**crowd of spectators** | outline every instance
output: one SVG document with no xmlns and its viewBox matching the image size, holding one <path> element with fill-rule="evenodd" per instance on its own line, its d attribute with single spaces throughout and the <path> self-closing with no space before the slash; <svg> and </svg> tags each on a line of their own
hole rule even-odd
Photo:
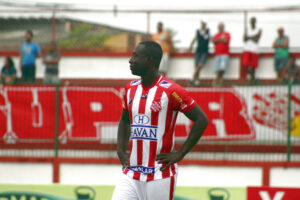
<svg viewBox="0 0 300 200">
<path fill-rule="evenodd" d="M 21 79 L 19 83 L 26 84 L 34 84 L 36 81 L 36 59 L 42 56 L 42 52 L 40 46 L 35 42 L 33 42 L 33 33 L 30 29 L 25 32 L 25 42 L 21 45 L 19 55 L 20 53 L 19 62 L 19 67 L 21 74 Z M 48 51 L 43 55 L 42 59 L 45 66 L 45 73 L 44 84 L 59 84 L 58 71 L 58 66 L 60 55 L 58 51 L 54 42 L 49 43 Z M 1 76 L 0 74 L 2 84 L 13 84 L 17 83 L 16 78 L 17 71 L 14 62 L 12 58 L 8 56 L 5 59 L 4 64 L 1 70 Z"/>
<path fill-rule="evenodd" d="M 190 81 L 190 85 L 198 86 L 200 83 L 199 73 L 205 64 L 208 56 L 208 52 L 209 40 L 214 44 L 214 53 L 216 78 L 213 84 L 218 86 L 223 85 L 223 76 L 226 71 L 230 58 L 229 49 L 230 37 L 230 33 L 226 31 L 224 23 L 218 24 L 218 32 L 211 39 L 209 30 L 205 21 L 201 21 L 201 28 L 196 31 L 196 36 L 192 41 L 188 51 L 191 51 L 194 43 L 197 41 L 197 46 L 194 53 L 195 61 L 195 66 L 196 66 L 194 74 Z M 278 29 L 278 36 L 275 40 L 273 46 L 275 51 L 274 58 L 274 69 L 277 74 L 276 78 L 278 83 L 283 83 L 289 81 L 296 82 L 300 82 L 300 69 L 296 62 L 296 57 L 289 54 L 289 38 L 284 33 L 284 29 L 280 26 Z M 262 29 L 256 26 L 256 18 L 252 17 L 250 20 L 250 25 L 249 29 L 246 23 L 245 27 L 244 36 L 243 35 L 244 47 L 241 62 L 242 70 L 245 70 L 247 74 L 247 80 L 252 84 L 257 82 L 255 75 L 256 70 L 259 65 L 259 43 L 262 33 Z"/>
<path fill-rule="evenodd" d="M 192 40 L 188 51 L 191 52 L 195 43 L 196 45 L 194 56 L 195 69 L 189 84 L 193 86 L 199 86 L 201 81 L 200 77 L 200 73 L 209 57 L 209 44 L 213 42 L 214 50 L 214 70 L 216 74 L 216 78 L 211 84 L 215 86 L 220 86 L 224 84 L 223 77 L 228 67 L 230 60 L 230 40 L 231 36 L 229 32 L 225 30 L 225 24 L 222 22 L 218 24 L 218 32 L 212 35 L 208 26 L 207 22 L 202 20 L 200 24 L 200 28 L 196 30 L 195 36 Z M 30 29 L 25 32 L 25 41 L 20 48 L 20 60 L 19 69 L 21 73 L 21 79 L 20 83 L 30 84 L 35 83 L 36 73 L 36 59 L 41 57 L 42 61 L 45 66 L 45 71 L 44 84 L 59 84 L 59 65 L 60 55 L 57 49 L 55 42 L 51 42 L 42 57 L 42 50 L 37 43 L 33 42 L 33 33 Z M 300 69 L 296 62 L 296 56 L 290 55 L 289 48 L 289 40 L 284 31 L 283 27 L 278 27 L 278 36 L 275 40 L 272 46 L 274 49 L 274 69 L 277 75 L 276 80 L 280 83 L 284 83 L 289 81 L 300 82 Z M 256 26 L 256 17 L 250 19 L 249 28 L 246 23 L 243 37 L 244 45 L 241 61 L 242 70 L 245 70 L 247 80 L 252 84 L 258 83 L 255 74 L 259 64 L 259 43 L 262 33 L 262 29 Z M 151 39 L 160 44 L 163 50 L 163 55 L 160 66 L 159 71 L 163 76 L 168 76 L 169 65 L 170 61 L 170 55 L 174 50 L 171 32 L 165 29 L 163 23 L 159 22 L 157 25 L 157 32 L 152 35 Z M 16 79 L 17 70 L 12 57 L 6 57 L 1 72 L 1 84 L 13 84 L 17 82 Z"/>
</svg>

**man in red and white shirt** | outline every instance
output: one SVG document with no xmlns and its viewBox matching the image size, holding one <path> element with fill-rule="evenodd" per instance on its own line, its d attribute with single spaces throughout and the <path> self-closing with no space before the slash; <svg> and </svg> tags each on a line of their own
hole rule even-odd
<svg viewBox="0 0 300 200">
<path fill-rule="evenodd" d="M 117 152 L 122 165 L 124 174 L 115 189 L 112 200 L 134 200 L 154 199 L 165 200 L 173 200 L 177 174 L 177 162 L 183 159 L 193 146 L 198 142 L 208 123 L 207 117 L 196 103 L 187 93 L 182 87 L 170 80 L 160 75 L 158 71 L 162 55 L 162 49 L 158 43 L 151 41 L 146 41 L 139 44 L 135 49 L 129 62 L 132 74 L 142 77 L 141 79 L 133 81 L 126 85 L 123 100 L 123 112 L 119 123 L 118 132 L 118 145 Z M 178 111 L 183 113 L 194 122 L 191 132 L 182 146 L 178 151 L 174 151 L 174 129 Z M 130 153 L 126 152 L 128 144 L 130 142 Z"/>
</svg>

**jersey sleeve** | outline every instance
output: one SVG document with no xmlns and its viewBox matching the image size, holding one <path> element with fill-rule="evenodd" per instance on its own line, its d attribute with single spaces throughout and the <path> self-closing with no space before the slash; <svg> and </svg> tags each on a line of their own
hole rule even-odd
<svg viewBox="0 0 300 200">
<path fill-rule="evenodd" d="M 179 111 L 185 113 L 191 110 L 196 104 L 195 100 L 191 97 L 190 96 L 181 86 L 177 86 L 172 92 L 171 94 L 171 98 L 173 102 L 174 108 L 174 109 Z"/>
</svg>

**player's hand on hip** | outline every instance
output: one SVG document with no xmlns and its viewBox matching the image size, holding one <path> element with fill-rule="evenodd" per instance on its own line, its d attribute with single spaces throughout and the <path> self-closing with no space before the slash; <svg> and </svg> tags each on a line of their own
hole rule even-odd
<svg viewBox="0 0 300 200">
<path fill-rule="evenodd" d="M 170 153 L 161 153 L 158 155 L 157 155 L 156 159 L 158 162 L 159 163 L 166 163 L 166 166 L 160 168 L 161 171 L 163 171 L 168 168 L 173 164 L 178 162 L 184 158 L 178 153 L 180 152 L 172 152 Z"/>
<path fill-rule="evenodd" d="M 124 169 L 128 166 L 129 154 L 130 153 L 124 152 L 118 152 L 118 156 L 122 165 L 122 169 Z"/>
</svg>

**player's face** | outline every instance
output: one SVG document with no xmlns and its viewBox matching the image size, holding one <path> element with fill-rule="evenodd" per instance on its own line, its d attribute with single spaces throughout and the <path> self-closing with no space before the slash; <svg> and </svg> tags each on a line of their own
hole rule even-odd
<svg viewBox="0 0 300 200">
<path fill-rule="evenodd" d="M 129 61 L 130 65 L 130 69 L 133 75 L 142 76 L 146 74 L 146 56 L 144 54 L 143 49 L 146 48 L 142 45 L 138 45 L 133 51 L 132 55 Z"/>
</svg>

